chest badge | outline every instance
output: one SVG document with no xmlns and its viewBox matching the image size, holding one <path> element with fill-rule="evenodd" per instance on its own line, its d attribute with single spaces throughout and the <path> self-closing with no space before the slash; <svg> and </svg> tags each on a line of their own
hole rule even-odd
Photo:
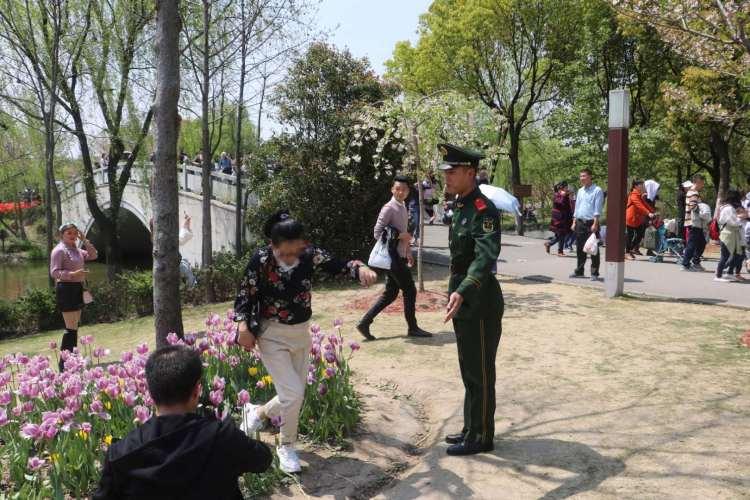
<svg viewBox="0 0 750 500">
<path fill-rule="evenodd" d="M 483 230 L 485 233 L 489 233 L 494 232 L 494 221 L 490 218 L 488 217 L 483 220 Z"/>
</svg>

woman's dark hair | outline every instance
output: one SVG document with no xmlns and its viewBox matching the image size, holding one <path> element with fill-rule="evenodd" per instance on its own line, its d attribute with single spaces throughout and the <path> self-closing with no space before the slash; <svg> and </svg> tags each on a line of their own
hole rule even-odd
<svg viewBox="0 0 750 500">
<path fill-rule="evenodd" d="M 273 214 L 266 222 L 263 229 L 265 237 L 270 239 L 274 245 L 278 245 L 283 242 L 302 239 L 304 235 L 304 226 L 299 222 L 291 218 L 288 210 L 282 209 Z"/>
<path fill-rule="evenodd" d="M 151 354 L 148 359 L 145 366 L 145 373 L 149 392 L 154 402 L 158 405 L 169 405 L 185 403 L 189 400 L 192 392 L 202 375 L 202 362 L 198 353 L 194 350 L 184 346 L 174 345 L 161 348 Z"/>
<path fill-rule="evenodd" d="M 731 205 L 737 209 L 741 205 L 741 195 L 739 191 L 735 189 L 731 189 L 727 192 L 726 203 Z"/>
<path fill-rule="evenodd" d="M 640 179 L 634 179 L 631 184 L 631 189 L 637 188 L 636 187 L 644 184 L 644 181 Z"/>
</svg>

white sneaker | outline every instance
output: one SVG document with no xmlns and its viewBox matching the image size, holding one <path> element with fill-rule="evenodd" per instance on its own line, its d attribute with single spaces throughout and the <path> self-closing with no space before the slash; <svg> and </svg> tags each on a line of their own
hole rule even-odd
<svg viewBox="0 0 750 500">
<path fill-rule="evenodd" d="M 733 281 L 729 279 L 724 277 L 715 277 L 714 280 L 716 282 L 730 282 Z"/>
<path fill-rule="evenodd" d="M 280 469 L 284 472 L 289 474 L 293 473 L 297 473 L 301 471 L 301 465 L 296 451 L 292 445 L 281 445 L 277 447 L 277 454 L 279 459 Z"/>
<path fill-rule="evenodd" d="M 250 437 L 254 437 L 257 432 L 262 428 L 263 420 L 258 415 L 257 411 L 260 407 L 260 405 L 255 405 L 248 403 L 243 406 L 243 417 L 242 422 L 240 425 L 240 429 Z"/>
</svg>

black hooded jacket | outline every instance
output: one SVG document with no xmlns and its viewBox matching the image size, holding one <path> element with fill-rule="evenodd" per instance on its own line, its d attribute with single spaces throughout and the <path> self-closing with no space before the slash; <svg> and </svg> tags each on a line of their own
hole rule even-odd
<svg viewBox="0 0 750 500">
<path fill-rule="evenodd" d="M 223 421 L 194 414 L 154 416 L 144 424 L 133 430 L 122 440 L 113 444 L 107 452 L 99 487 L 93 496 L 93 500 L 114 499 L 164 500 L 175 499 L 243 499 L 237 483 L 239 476 L 247 472 L 259 473 L 268 469 L 272 462 L 272 453 L 266 445 L 250 438 L 237 428 L 230 416 Z"/>
</svg>

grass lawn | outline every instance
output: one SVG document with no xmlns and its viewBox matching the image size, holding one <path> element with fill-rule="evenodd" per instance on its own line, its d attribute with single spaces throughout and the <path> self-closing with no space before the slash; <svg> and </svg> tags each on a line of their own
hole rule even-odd
<svg viewBox="0 0 750 500">
<path fill-rule="evenodd" d="M 95 339 L 95 345 L 111 349 L 111 354 L 108 360 L 118 359 L 123 351 L 132 350 L 137 345 L 144 342 L 153 347 L 155 343 L 153 323 L 153 315 L 140 318 L 117 322 L 83 326 L 79 330 L 79 339 L 85 335 L 93 335 Z M 62 330 L 53 330 L 6 340 L 0 341 L 0 355 L 11 353 L 22 352 L 29 355 L 40 353 L 50 353 L 48 343 L 53 340 L 59 344 L 62 336 Z M 196 306 L 189 306 L 183 309 L 183 320 L 185 331 L 190 332 L 201 331 L 205 329 L 205 321 L 208 315 L 213 312 L 223 315 L 233 305 L 229 302 Z"/>
</svg>

